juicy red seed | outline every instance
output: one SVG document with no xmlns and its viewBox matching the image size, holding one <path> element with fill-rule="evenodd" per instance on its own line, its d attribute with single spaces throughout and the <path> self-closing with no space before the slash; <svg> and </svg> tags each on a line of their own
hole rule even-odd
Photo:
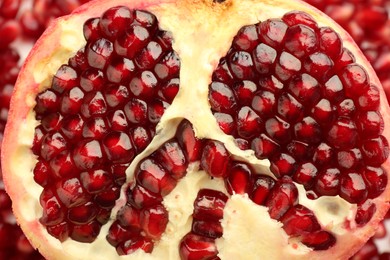
<svg viewBox="0 0 390 260">
<path fill-rule="evenodd" d="M 303 107 L 302 104 L 297 101 L 291 94 L 287 93 L 284 93 L 279 96 L 277 103 L 277 111 L 279 115 L 288 120 L 293 122 L 294 121 L 300 119 L 302 116 L 302 111 Z"/>
<path fill-rule="evenodd" d="M 177 138 L 180 145 L 183 149 L 186 156 L 189 162 L 192 162 L 200 159 L 202 152 L 203 145 L 201 140 L 196 137 L 194 130 L 190 122 L 186 120 L 184 120 L 178 127 L 178 129 L 176 133 L 176 138 Z"/>
<path fill-rule="evenodd" d="M 357 128 L 355 124 L 351 119 L 345 118 L 340 118 L 340 119 L 336 121 L 332 124 L 327 137 L 328 142 L 336 148 L 341 149 L 345 149 L 352 148 L 356 145 L 358 137 L 358 135 Z"/>
<path fill-rule="evenodd" d="M 313 18 L 309 15 L 305 13 L 298 11 L 293 11 L 286 13 L 282 18 L 282 20 L 289 26 L 293 26 L 299 24 L 305 25 L 313 29 L 315 29 L 317 28 L 317 24 Z"/>
<path fill-rule="evenodd" d="M 140 213 L 140 222 L 141 226 L 147 237 L 148 237 L 155 240 L 160 238 L 162 234 L 165 230 L 168 223 L 168 213 L 164 206 L 158 204 L 158 205 L 147 208 L 142 209 Z"/>
<path fill-rule="evenodd" d="M 124 112 L 123 110 L 117 110 L 110 112 L 108 115 L 108 123 L 111 128 L 111 130 L 116 131 L 125 131 L 128 127 L 129 125 Z"/>
<path fill-rule="evenodd" d="M 278 182 L 277 182 L 268 195 L 265 204 L 268 208 L 269 213 L 271 218 L 278 220 L 292 207 L 298 204 L 298 191 L 296 187 L 293 183 L 290 177 L 284 177 Z"/>
<path fill-rule="evenodd" d="M 0 9 L 0 16 L 2 17 L 11 19 L 16 17 L 16 16 L 21 4 L 21 0 L 4 0 L 1 2 Z"/>
<path fill-rule="evenodd" d="M 179 90 L 179 79 L 177 78 L 173 78 L 162 85 L 160 90 L 159 92 L 159 96 L 164 99 L 163 100 L 171 103 L 176 96 Z"/>
<path fill-rule="evenodd" d="M 384 190 L 388 182 L 386 172 L 382 169 L 384 168 L 368 166 L 363 170 L 362 174 L 365 181 L 368 191 L 368 197 L 371 198 L 375 198 L 381 194 Z"/>
<path fill-rule="evenodd" d="M 118 36 L 114 43 L 114 49 L 118 55 L 126 56 L 130 58 L 134 58 L 136 51 L 141 49 L 146 46 L 151 37 L 149 31 L 145 28 L 139 25 L 133 24 L 126 30 L 126 33 L 120 36 Z"/>
<path fill-rule="evenodd" d="M 293 157 L 288 154 L 284 153 L 282 153 L 277 156 L 273 157 L 271 160 L 271 164 L 270 168 L 273 173 L 278 177 L 281 177 L 287 175 L 291 176 L 292 174 L 295 170 L 296 164 L 295 166 L 296 161 Z"/>
<path fill-rule="evenodd" d="M 40 202 L 43 208 L 43 214 L 41 218 L 39 220 L 42 224 L 51 226 L 56 225 L 60 223 L 64 220 L 65 215 L 63 209 L 62 211 L 61 203 L 57 198 L 52 191 L 48 190 L 43 190 L 47 192 L 45 193 L 47 194 L 42 194 Z"/>
<path fill-rule="evenodd" d="M 104 90 L 104 96 L 106 100 L 109 107 L 116 107 L 123 104 L 128 100 L 129 96 L 130 96 L 129 91 L 125 86 L 112 84 L 113 85 L 108 85 Z"/>
<path fill-rule="evenodd" d="M 256 84 L 254 82 L 247 80 L 236 83 L 233 87 L 233 90 L 238 102 L 243 105 L 250 105 L 252 101 L 255 91 L 256 93 L 257 88 Z"/>
<path fill-rule="evenodd" d="M 136 207 L 140 209 L 143 208 L 149 207 L 162 202 L 162 198 L 161 195 L 153 193 L 140 185 L 136 185 L 133 189 L 128 190 L 129 202 Z"/>
<path fill-rule="evenodd" d="M 187 161 L 182 149 L 176 140 L 169 142 L 165 142 L 163 146 L 159 148 L 155 154 L 155 158 L 169 173 L 173 178 L 178 179 L 182 178 L 186 174 L 187 166 L 188 166 Z"/>
<path fill-rule="evenodd" d="M 121 241 L 125 241 L 131 238 L 133 234 L 130 232 L 124 227 L 120 225 L 118 220 L 111 225 L 111 226 L 106 237 L 107 241 L 113 246 L 116 247 Z"/>
<path fill-rule="evenodd" d="M 0 49 L 4 49 L 6 48 L 18 38 L 21 33 L 21 29 L 19 23 L 12 19 L 10 19 L 0 24 L 0 36 L 2 40 L 0 43 Z"/>
<path fill-rule="evenodd" d="M 148 118 L 149 122 L 153 124 L 157 124 L 161 119 L 166 110 L 169 106 L 169 104 L 161 100 L 157 99 L 153 101 L 152 101 L 150 105 L 149 104 L 148 114 Z"/>
<path fill-rule="evenodd" d="M 92 170 L 80 173 L 80 180 L 84 189 L 89 193 L 92 194 L 96 194 L 105 190 L 111 186 L 113 184 L 112 179 L 110 175 L 107 171 L 99 169 L 97 170 Z"/>
<path fill-rule="evenodd" d="M 140 249 L 144 251 L 146 253 L 150 253 L 153 251 L 154 245 L 151 239 L 144 237 L 140 236 L 135 238 L 130 238 L 130 239 L 124 242 L 117 247 L 117 251 L 119 255 L 128 255 L 133 253 Z"/>
<path fill-rule="evenodd" d="M 275 182 L 271 177 L 263 175 L 252 175 L 253 179 L 253 188 L 250 194 L 250 198 L 251 198 L 253 202 L 259 205 L 264 205 L 266 201 L 268 195 L 275 184 Z"/>
<path fill-rule="evenodd" d="M 368 165 L 376 166 L 380 166 L 387 159 L 389 155 L 389 145 L 387 140 L 384 136 L 380 135 L 379 136 L 378 138 L 370 139 L 363 141 L 361 149 L 362 151 L 363 157 Z"/>
<path fill-rule="evenodd" d="M 357 210 L 355 217 L 355 220 L 358 226 L 363 226 L 369 222 L 376 211 L 376 205 L 370 200 L 368 200 L 362 203 L 363 204 L 358 205 Z"/>
<path fill-rule="evenodd" d="M 87 41 L 91 40 L 95 40 L 102 36 L 100 34 L 99 25 L 100 19 L 98 18 L 90 18 L 84 23 L 83 27 L 83 31 L 84 37 Z"/>
<path fill-rule="evenodd" d="M 52 226 L 48 226 L 47 229 L 48 233 L 62 242 L 64 242 L 69 236 L 69 227 L 67 223 L 65 222 L 60 223 L 60 224 Z"/>
<path fill-rule="evenodd" d="M 99 142 L 95 140 L 87 140 L 80 142 L 75 148 L 73 154 L 73 159 L 75 163 L 76 166 L 81 170 L 85 170 L 92 169 L 98 167 L 103 163 L 102 158 L 103 160 L 103 155 L 102 148 Z"/>
<path fill-rule="evenodd" d="M 90 195 L 89 195 L 85 192 L 79 179 L 75 178 L 70 178 L 72 179 L 64 180 L 62 181 L 57 184 L 56 192 L 61 202 L 67 207 L 73 207 L 81 205 L 85 203 L 90 199 Z"/>
<path fill-rule="evenodd" d="M 135 57 L 135 61 L 138 67 L 142 69 L 150 69 L 154 67 L 161 57 L 163 53 L 162 46 L 161 48 L 160 44 L 154 41 L 152 41 L 147 44 L 147 46 Z"/>
<path fill-rule="evenodd" d="M 237 131 L 239 136 L 243 138 L 250 138 L 255 136 L 262 132 L 264 125 L 261 119 L 250 107 L 246 106 L 240 109 L 237 116 Z"/>
<path fill-rule="evenodd" d="M 345 94 L 344 95 L 343 87 L 342 83 L 340 79 L 336 74 L 335 76 L 333 76 L 325 82 L 324 87 L 325 87 L 323 91 L 324 91 L 324 97 L 328 99 L 332 102 L 336 102 L 340 101 L 344 98 Z"/>
<path fill-rule="evenodd" d="M 226 85 L 222 83 L 216 82 L 215 82 L 211 84 L 209 94 L 209 98 L 211 106 L 215 111 L 222 112 L 228 111 L 233 108 L 234 108 L 236 103 L 234 95 L 231 89 Z"/>
<path fill-rule="evenodd" d="M 293 176 L 294 181 L 298 183 L 303 184 L 306 189 L 310 189 L 313 185 L 318 174 L 318 169 L 312 163 L 308 162 L 307 163 L 303 163 L 298 166 Z"/>
<path fill-rule="evenodd" d="M 285 37 L 285 48 L 289 51 L 295 56 L 300 58 L 311 53 L 315 51 L 318 46 L 318 41 L 316 33 L 309 27 L 305 25 L 297 24 L 299 25 L 294 25 L 288 28 Z"/>
<path fill-rule="evenodd" d="M 130 205 L 126 204 L 125 206 L 120 209 L 117 215 L 117 218 L 120 225 L 124 227 L 129 227 L 136 230 L 140 228 L 140 211 Z"/>
<path fill-rule="evenodd" d="M 69 66 L 65 65 L 62 65 L 56 73 L 53 78 L 52 82 L 52 86 L 53 90 L 54 90 L 61 94 L 65 91 L 70 90 L 74 87 L 76 87 L 78 83 L 78 81 L 77 77 L 78 77 L 77 73 L 74 69 Z"/>
<path fill-rule="evenodd" d="M 103 13 L 100 19 L 99 25 L 100 29 L 104 36 L 108 37 L 110 39 L 115 39 L 115 38 L 120 31 L 124 31 L 127 27 L 133 20 L 133 15 L 131 11 L 127 7 L 121 6 L 117 6 L 119 7 L 114 7 L 109 9 Z"/>
<path fill-rule="evenodd" d="M 201 160 L 201 166 L 210 176 L 217 177 L 225 177 L 228 173 L 228 168 L 230 159 L 230 155 L 223 144 L 217 141 L 208 141 L 205 145 L 203 149 Z"/>
<path fill-rule="evenodd" d="M 95 117 L 88 120 L 84 123 L 82 135 L 85 138 L 101 139 L 107 132 L 108 131 L 108 127 L 106 122 L 103 118 L 99 117 Z"/>
<path fill-rule="evenodd" d="M 342 175 L 340 179 L 340 196 L 346 200 L 351 203 L 358 203 L 363 201 L 367 198 L 368 192 L 366 185 L 363 178 L 360 174 L 357 173 L 352 171 L 353 172 L 347 172 Z"/>
<path fill-rule="evenodd" d="M 69 209 L 68 216 L 69 221 L 77 225 L 81 225 L 86 224 L 91 221 L 95 218 L 98 212 L 96 206 L 90 202 L 76 207 L 71 207 L 73 208 Z"/>
<path fill-rule="evenodd" d="M 245 26 L 241 28 L 233 40 L 233 44 L 237 49 L 249 51 L 253 49 L 256 45 L 258 38 L 257 30 L 255 26 L 253 25 L 248 25 L 250 26 Z"/>
<path fill-rule="evenodd" d="M 318 81 L 314 78 L 308 74 L 304 73 L 305 74 L 298 75 L 294 77 L 293 77 L 288 86 L 288 90 L 290 90 L 292 94 L 296 97 L 298 101 L 305 105 L 311 105 L 319 100 L 320 96 L 320 87 Z"/>
<path fill-rule="evenodd" d="M 320 44 L 320 49 L 325 52 L 335 61 L 340 57 L 342 50 L 342 42 L 340 37 L 337 32 L 336 32 L 332 29 L 328 27 L 324 27 L 320 29 L 320 41 L 319 46 Z"/>
<path fill-rule="evenodd" d="M 266 117 L 271 115 L 274 113 L 273 108 L 274 104 L 276 104 L 276 99 L 274 93 L 269 91 L 258 91 L 254 97 L 253 97 L 251 105 L 254 110 L 261 116 L 262 116 Z M 278 109 L 282 115 L 287 114 L 287 110 L 285 113 L 282 107 Z M 283 102 L 278 100 L 278 105 Z M 284 97 L 280 97 L 281 100 Z"/>
<path fill-rule="evenodd" d="M 223 211 L 226 203 L 228 199 L 227 195 L 219 191 L 208 189 L 201 189 L 198 193 L 196 198 L 194 202 L 194 209 L 193 216 L 195 219 L 207 221 L 211 221 L 215 220 L 218 221 L 223 218 Z"/>
<path fill-rule="evenodd" d="M 89 67 L 86 56 L 85 55 L 85 48 L 81 48 L 75 55 L 70 58 L 68 62 L 70 66 L 79 72 L 85 70 Z"/>
<path fill-rule="evenodd" d="M 163 196 L 169 194 L 176 185 L 176 180 L 172 178 L 169 174 L 166 169 L 165 169 L 153 159 L 145 159 L 140 163 L 135 175 L 138 183 L 142 186 L 148 190 L 153 193 L 161 194 Z"/>
<path fill-rule="evenodd" d="M 254 139 L 253 140 L 251 145 L 252 151 L 253 149 L 257 158 L 263 159 L 268 158 L 272 156 L 277 153 L 280 149 L 280 145 L 271 138 L 268 136 L 264 134 L 260 134 L 260 136 Z"/>
<path fill-rule="evenodd" d="M 69 236 L 74 240 L 84 243 L 89 243 L 93 242 L 96 238 L 100 231 L 100 224 L 97 222 L 93 221 L 86 224 L 73 226 Z"/>
<path fill-rule="evenodd" d="M 288 122 L 277 116 L 276 116 L 269 119 L 265 122 L 265 130 L 267 134 L 277 142 L 280 143 L 287 143 L 291 140 L 291 136 L 290 125 Z"/>
<path fill-rule="evenodd" d="M 151 141 L 153 133 L 153 131 L 151 131 L 141 126 L 139 126 L 130 130 L 130 136 L 133 143 L 136 149 L 137 153 L 139 153 L 143 151 L 149 144 Z"/>
<path fill-rule="evenodd" d="M 254 73 L 253 68 L 252 70 L 253 62 L 251 56 L 248 52 L 242 51 L 231 53 L 229 58 L 230 64 L 230 69 L 234 77 L 238 79 L 249 79 L 253 77 Z"/>
<path fill-rule="evenodd" d="M 149 99 L 155 94 L 158 82 L 156 78 L 152 72 L 150 71 L 144 71 L 139 75 L 138 75 L 132 79 L 129 85 L 129 88 L 131 92 L 135 97 L 145 99 Z"/>
<path fill-rule="evenodd" d="M 325 54 L 320 52 L 316 52 L 316 53 L 311 54 L 305 61 L 303 66 L 308 73 L 318 79 L 323 79 L 327 76 L 329 71 L 332 69 L 333 65 L 333 61 Z"/>
<path fill-rule="evenodd" d="M 321 229 L 321 227 L 316 218 L 313 212 L 307 208 L 301 205 L 297 205 L 297 206 L 290 208 L 284 215 L 280 220 L 283 224 L 283 228 L 288 235 L 294 236 L 298 236 L 304 234 L 308 234 Z"/>
<path fill-rule="evenodd" d="M 287 81 L 288 80 L 299 71 L 301 70 L 302 64 L 300 60 L 294 56 L 287 52 L 282 52 L 276 64 L 275 69 L 275 73 L 278 78 L 283 81 Z"/>
<path fill-rule="evenodd" d="M 154 67 L 154 71 L 157 77 L 161 79 L 170 79 L 178 75 L 179 70 L 180 66 L 180 60 L 177 53 L 173 51 L 174 52 L 170 52 L 163 57 Z"/>
<path fill-rule="evenodd" d="M 86 55 L 88 62 L 89 65 L 94 68 L 101 69 L 105 68 L 109 61 L 114 50 L 113 49 L 113 43 L 108 40 L 104 38 L 100 38 L 95 41 L 92 41 L 86 48 Z"/>
<path fill-rule="evenodd" d="M 257 46 L 253 53 L 255 67 L 258 73 L 262 74 L 266 74 L 270 72 L 277 57 L 277 53 L 276 50 L 269 46 L 265 44 L 262 43 L 258 45 Z"/>
<path fill-rule="evenodd" d="M 210 238 L 216 238 L 221 237 L 223 233 L 223 229 L 221 223 L 218 221 L 207 221 L 197 220 L 195 219 L 192 224 L 192 229 L 191 229 L 193 233 L 199 235 Z"/>
<path fill-rule="evenodd" d="M 261 23 L 258 27 L 259 35 L 264 42 L 269 45 L 275 48 L 279 47 L 282 43 L 284 40 L 285 36 L 288 26 L 282 21 L 278 19 L 270 19 Z"/>
<path fill-rule="evenodd" d="M 339 151 L 337 154 L 338 165 L 342 168 L 349 169 L 354 169 L 358 167 L 362 162 L 362 155 L 360 150 L 356 148 L 349 150 Z"/>
<path fill-rule="evenodd" d="M 357 64 L 350 64 L 349 66 L 348 64 L 340 74 L 340 78 L 341 80 L 344 84 L 345 91 L 347 96 L 353 98 L 357 96 L 362 93 L 363 93 L 364 90 L 368 89 L 368 80 L 369 82 L 368 76 L 364 68 Z"/>
<path fill-rule="evenodd" d="M 102 141 L 102 144 L 108 159 L 114 163 L 127 163 L 131 161 L 134 157 L 135 153 L 134 152 L 133 146 L 129 136 L 122 132 L 112 132 L 107 134 Z"/>
<path fill-rule="evenodd" d="M 217 113 L 214 113 L 214 117 L 215 117 L 218 124 L 221 130 L 226 134 L 233 134 L 236 128 L 234 119 L 233 118 L 231 115 L 223 113 Z"/>
<path fill-rule="evenodd" d="M 305 235 L 302 239 L 302 243 L 309 247 L 313 248 L 315 250 L 325 250 L 331 247 L 336 243 L 336 239 L 333 235 L 326 231 L 321 230 L 316 232 Z"/>
<path fill-rule="evenodd" d="M 243 163 L 235 163 L 229 167 L 227 179 L 226 177 L 225 181 L 225 185 L 227 189 L 230 194 L 242 194 L 249 193 L 252 187 L 251 178 L 252 172 L 248 165 L 247 165 Z"/>
<path fill-rule="evenodd" d="M 366 111 L 372 110 L 376 110 L 379 108 L 380 102 L 380 98 L 379 89 L 375 85 L 371 84 L 368 88 L 363 91 L 362 95 L 358 97 L 357 104 L 360 108 Z"/>
<path fill-rule="evenodd" d="M 104 76 L 102 71 L 94 68 L 90 68 L 83 71 L 80 76 L 80 86 L 85 92 L 89 92 L 94 90 L 96 91 L 100 90 L 105 81 Z"/>
<path fill-rule="evenodd" d="M 179 246 L 179 250 L 181 259 L 185 260 L 208 259 L 216 259 L 218 252 L 214 239 L 209 238 L 198 235 L 192 233 L 188 233 L 188 234 L 184 236 L 180 242 Z"/>
<path fill-rule="evenodd" d="M 110 82 L 124 84 L 128 84 L 130 79 L 134 74 L 135 68 L 134 62 L 133 61 L 126 58 L 121 57 L 119 58 L 114 58 L 110 63 L 107 68 L 106 72 L 107 78 Z"/>
<path fill-rule="evenodd" d="M 38 103 L 36 104 L 35 111 L 39 114 L 43 114 L 46 112 L 53 112 L 57 110 L 58 108 L 59 103 L 59 99 L 58 94 L 51 90 L 47 90 L 37 95 L 36 102 Z"/>
</svg>

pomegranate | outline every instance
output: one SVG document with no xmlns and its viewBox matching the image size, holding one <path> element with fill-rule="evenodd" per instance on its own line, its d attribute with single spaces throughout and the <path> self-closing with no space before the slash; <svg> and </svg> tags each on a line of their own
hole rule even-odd
<svg viewBox="0 0 390 260">
<path fill-rule="evenodd" d="M 21 226 L 34 245 L 48 259 L 75 258 L 113 259 L 125 254 L 134 259 L 231 259 L 239 258 L 302 259 L 347 258 L 356 252 L 373 234 L 388 208 L 388 117 L 389 107 L 377 76 L 349 36 L 336 24 L 311 7 L 299 2 L 224 1 L 165 2 L 151 1 L 95 1 L 52 23 L 30 53 L 16 84 L 5 134 L 2 158 L 5 185 L 13 201 L 14 211 Z"/>
</svg>

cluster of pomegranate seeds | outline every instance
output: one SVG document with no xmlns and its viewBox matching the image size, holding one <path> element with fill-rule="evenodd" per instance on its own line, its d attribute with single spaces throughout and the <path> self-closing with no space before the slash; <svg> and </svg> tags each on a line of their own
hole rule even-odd
<svg viewBox="0 0 390 260">
<path fill-rule="evenodd" d="M 352 36 L 354 40 L 359 46 L 374 68 L 385 90 L 387 97 L 390 98 L 390 77 L 388 72 L 390 68 L 390 19 L 389 15 L 390 1 L 386 0 L 377 0 L 357 1 L 349 0 L 345 1 L 337 0 L 305 0 L 305 1 L 323 11 L 342 26 Z"/>
<path fill-rule="evenodd" d="M 181 259 L 221 259 L 217 256 L 218 252 L 215 242 L 215 240 L 223 235 L 223 229 L 220 221 L 222 220 L 224 208 L 228 199 L 227 195 L 219 191 L 208 189 L 201 189 L 198 193 L 194 203 L 193 219 L 191 231 L 182 238 L 179 247 Z"/>
<path fill-rule="evenodd" d="M 40 221 L 47 229 L 50 234 L 62 241 L 68 238 L 82 242 L 92 242 L 99 233 L 101 225 L 107 223 L 111 210 L 119 196 L 121 186 L 126 180 L 125 172 L 135 156 L 144 150 L 154 136 L 156 125 L 178 91 L 179 71 L 180 62 L 177 55 L 172 49 L 172 39 L 168 33 L 159 29 L 157 19 L 153 14 L 139 10 L 131 10 L 126 7 L 118 6 L 107 10 L 98 18 L 92 18 L 84 23 L 84 35 L 87 42 L 85 46 L 59 68 L 54 76 L 50 87 L 37 95 L 35 108 L 36 118 L 40 123 L 36 128 L 32 151 L 39 157 L 34 172 L 34 180 L 44 188 L 40 200 L 43 210 L 43 214 Z M 154 161 L 144 161 L 145 174 Z M 155 218 L 144 210 L 145 218 Z M 133 245 L 126 245 L 123 251 L 128 251 Z M 150 248 L 146 240 L 145 248 Z M 164 184 L 160 188 L 165 189 Z"/>
<path fill-rule="evenodd" d="M 227 56 L 222 59 L 213 74 L 213 80 L 209 88 L 209 99 L 211 107 L 217 121 L 224 132 L 234 136 L 242 149 L 253 149 L 259 159 L 269 159 L 271 163 L 270 170 L 279 180 L 287 176 L 295 182 L 303 185 L 313 199 L 325 195 L 339 195 L 347 201 L 359 205 L 357 219 L 358 225 L 364 225 L 369 221 L 375 211 L 375 205 L 368 207 L 370 200 L 380 195 L 385 188 L 388 180 L 381 165 L 389 155 L 388 141 L 381 134 L 383 130 L 383 119 L 379 111 L 379 90 L 370 80 L 364 68 L 355 62 L 355 58 L 347 49 L 343 48 L 340 37 L 333 29 L 326 27 L 318 27 L 315 21 L 307 14 L 298 11 L 294 11 L 284 15 L 281 19 L 270 19 L 256 24 L 243 27 L 235 37 Z"/>
<path fill-rule="evenodd" d="M 166 229 L 168 222 L 168 213 L 163 204 L 162 205 L 163 198 L 173 190 L 180 179 L 186 175 L 187 168 L 189 163 L 199 160 L 199 154 L 194 156 L 193 152 L 202 145 L 201 141 L 196 138 L 190 122 L 185 119 L 179 126 L 174 138 L 166 142 L 158 149 L 149 156 L 143 159 L 136 168 L 134 175 L 136 181 L 128 187 L 126 192 L 127 198 L 126 205 L 119 210 L 116 220 L 111 226 L 107 238 L 108 242 L 115 247 L 119 255 L 130 254 L 140 248 L 146 252 L 150 252 L 153 250 L 154 242 L 159 240 Z"/>
<path fill-rule="evenodd" d="M 313 212 L 304 206 L 299 204 L 298 195 L 298 190 L 290 176 L 284 176 L 278 179 L 274 179 L 267 175 L 253 170 L 251 166 L 243 162 L 233 160 L 223 144 L 217 141 L 207 140 L 205 146 L 210 146 L 209 150 L 204 148 L 201 158 L 201 164 L 203 169 L 212 177 L 224 177 L 226 188 L 230 195 L 237 194 L 248 194 L 250 199 L 255 203 L 267 207 L 270 217 L 283 223 L 283 228 L 290 237 L 298 237 L 303 244 L 316 250 L 325 250 L 334 245 L 336 239 L 332 234 L 322 228 Z M 210 238 L 214 238 L 218 237 L 222 234 L 221 227 L 210 221 L 208 228 Z M 221 174 L 218 176 L 213 171 L 218 169 Z M 214 220 L 219 216 L 218 212 L 214 214 Z M 197 206 L 195 202 L 195 212 L 197 211 Z M 219 198 L 215 194 L 214 198 Z M 223 208 L 222 206 L 213 208 Z M 195 222 L 196 224 L 196 216 L 194 216 Z"/>
<path fill-rule="evenodd" d="M 19 65 L 21 61 L 19 50 L 20 41 L 31 42 L 38 38 L 50 21 L 55 18 L 69 13 L 77 7 L 90 0 L 35 0 L 28 5 L 26 0 L 2 0 L 0 3 L 0 100 L 0 142 L 1 144 L 4 129 L 7 119 L 10 99 L 15 82 L 20 69 Z M 4 189 L 3 184 L 0 185 L 1 215 L 0 223 L 1 227 L 1 238 L 0 259 L 44 259 L 37 251 L 33 249 L 17 224 L 12 213 L 10 200 Z M 21 9 L 21 5 L 31 6 L 31 8 L 25 8 Z"/>
</svg>

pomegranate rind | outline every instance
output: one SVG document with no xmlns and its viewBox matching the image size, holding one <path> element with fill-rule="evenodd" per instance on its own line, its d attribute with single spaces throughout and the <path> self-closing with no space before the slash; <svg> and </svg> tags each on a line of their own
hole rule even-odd
<svg viewBox="0 0 390 260">
<path fill-rule="evenodd" d="M 122 0 L 97 0 L 80 7 L 71 15 L 55 20 L 40 38 L 27 58 L 16 84 L 10 107 L 8 123 L 5 130 L 1 159 L 3 175 L 6 188 L 13 202 L 13 210 L 21 227 L 34 246 L 48 259 L 85 259 L 84 256 L 77 255 L 79 251 L 73 252 L 48 235 L 44 227 L 39 223 L 38 218 L 40 213 L 38 197 L 41 189 L 33 181 L 31 172 L 36 161 L 30 149 L 33 137 L 33 131 L 36 123 L 33 112 L 35 97 L 43 88 L 57 68 L 73 53 L 84 44 L 81 27 L 88 18 L 100 16 L 101 12 L 113 6 L 124 5 L 132 9 L 142 9 L 151 11 L 157 16 L 164 28 L 172 32 L 175 39 L 174 49 L 178 52 L 182 60 L 181 79 L 187 84 L 182 84 L 176 103 L 182 98 L 184 104 L 173 105 L 160 125 L 161 130 L 168 125 L 171 118 L 187 118 L 194 124 L 198 137 L 205 137 L 223 142 L 232 153 L 240 153 L 229 136 L 222 135 L 209 110 L 207 98 L 208 86 L 212 72 L 221 57 L 225 55 L 235 34 L 241 26 L 270 18 L 279 17 L 290 10 L 302 10 L 312 15 L 319 24 L 332 27 L 341 35 L 345 47 L 354 53 L 358 63 L 364 66 L 368 72 L 372 83 L 381 86 L 379 81 L 369 63 L 348 34 L 339 26 L 324 14 L 300 1 L 284 1 L 280 0 L 266 1 L 247 0 L 243 3 L 237 0 L 228 0 L 220 4 L 215 4 L 211 1 L 201 0 L 172 1 L 150 0 L 145 1 L 137 0 L 132 1 Z M 330 256 L 334 259 L 345 259 L 353 255 L 374 233 L 379 223 L 389 208 L 390 191 L 388 185 L 386 190 L 378 197 L 373 200 L 378 209 L 369 223 L 362 228 L 350 227 L 350 232 L 337 236 L 337 242 L 335 246 L 325 251 L 309 251 L 303 255 L 285 255 L 280 259 L 324 259 Z M 82 248 L 90 259 L 106 259 L 116 255 L 115 249 L 107 245 L 104 250 L 93 244 L 81 244 L 73 242 L 72 246 Z M 380 87 L 381 99 L 380 111 L 385 122 L 390 122 L 390 110 L 383 89 Z M 204 40 L 204 35 L 214 35 L 215 40 L 202 44 L 202 50 L 198 50 L 196 43 Z M 189 106 L 183 96 L 198 97 L 197 107 Z M 390 127 L 386 124 L 382 134 L 390 141 Z M 251 161 L 256 161 L 251 154 L 241 153 L 240 156 Z M 390 173 L 390 162 L 389 159 L 381 166 Z M 105 226 L 100 234 L 104 238 Z M 25 170 L 21 175 L 20 168 Z M 67 41 L 72 44 L 63 45 Z"/>
</svg>

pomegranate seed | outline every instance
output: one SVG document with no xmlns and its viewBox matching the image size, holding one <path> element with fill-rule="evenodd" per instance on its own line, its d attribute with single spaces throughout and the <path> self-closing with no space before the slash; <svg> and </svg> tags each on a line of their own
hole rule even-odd
<svg viewBox="0 0 390 260">
<path fill-rule="evenodd" d="M 165 142 L 162 147 L 160 147 L 155 155 L 155 159 L 159 161 L 159 162 L 169 173 L 173 178 L 178 179 L 182 178 L 186 174 L 186 170 L 188 165 L 184 154 L 182 150 L 177 141 Z"/>
<path fill-rule="evenodd" d="M 209 238 L 197 235 L 192 233 L 188 233 L 188 234 L 184 236 L 180 242 L 179 246 L 179 250 L 181 259 L 190 260 L 208 259 L 212 259 L 217 256 L 218 252 L 214 240 Z"/>
<path fill-rule="evenodd" d="M 275 184 L 275 182 L 271 177 L 262 175 L 252 175 L 253 179 L 253 188 L 251 192 L 250 197 L 252 201 L 259 205 L 264 205 L 266 201 L 268 195 Z"/>
<path fill-rule="evenodd" d="M 153 247 L 153 243 L 150 239 L 143 237 L 138 237 L 135 239 L 130 239 L 125 242 L 117 247 L 117 251 L 119 255 L 127 255 L 131 254 L 137 250 L 141 249 L 142 250 L 147 253 L 148 253 L 152 252 L 154 245 Z"/>
<path fill-rule="evenodd" d="M 140 213 L 140 222 L 141 226 L 147 237 L 151 238 L 152 239 L 160 239 L 160 238 L 162 234 L 165 230 L 168 222 L 168 213 L 164 206 L 158 204 L 156 205 L 151 207 L 142 209 Z"/>
<path fill-rule="evenodd" d="M 286 176 L 282 178 L 280 182 L 277 182 L 273 188 L 268 195 L 265 205 L 267 206 L 271 218 L 279 220 L 291 207 L 297 205 L 298 201 L 298 191 L 296 187 L 292 182 L 291 178 Z"/>
<path fill-rule="evenodd" d="M 122 6 L 117 6 L 119 7 L 114 7 L 109 9 L 102 14 L 99 24 L 102 34 L 110 39 L 115 39 L 119 31 L 124 31 L 127 27 L 127 25 L 131 23 L 133 20 L 133 15 L 131 11 L 126 7 Z"/>
<path fill-rule="evenodd" d="M 235 163 L 230 166 L 228 171 L 229 171 L 227 178 L 225 180 L 225 184 L 227 189 L 230 194 L 243 194 L 248 193 L 251 189 L 251 178 L 252 172 L 250 168 L 245 164 L 241 163 Z"/>
<path fill-rule="evenodd" d="M 333 246 L 336 242 L 336 238 L 332 235 L 326 231 L 320 231 L 316 232 L 305 235 L 302 239 L 302 243 L 314 249 L 315 250 L 325 250 Z"/>
<path fill-rule="evenodd" d="M 287 234 L 294 236 L 298 236 L 304 234 L 309 234 L 316 231 L 320 230 L 321 228 L 313 212 L 307 208 L 301 205 L 297 205 L 297 206 L 290 208 L 284 215 L 281 219 L 281 221 L 283 224 L 283 228 Z"/>
<path fill-rule="evenodd" d="M 222 219 L 223 215 L 223 210 L 228 199 L 226 195 L 221 192 L 215 190 L 207 189 L 201 189 L 198 193 L 196 198 L 194 202 L 194 209 L 193 216 L 195 219 L 208 221 L 211 220 L 218 220 Z"/>
<path fill-rule="evenodd" d="M 227 171 L 229 163 L 229 156 L 228 152 L 223 144 L 217 141 L 208 141 L 204 146 L 202 155 L 201 160 L 201 166 L 210 176 L 217 177 L 225 177 L 228 173 Z"/>
<path fill-rule="evenodd" d="M 0 5 L 0 16 L 5 18 L 12 19 L 16 17 L 18 10 L 19 9 L 21 4 L 21 0 L 3 0 Z"/>
<path fill-rule="evenodd" d="M 139 164 L 139 168 L 135 174 L 138 183 L 142 186 L 148 190 L 153 193 L 161 194 L 163 196 L 167 195 L 176 185 L 176 180 L 172 178 L 166 170 L 159 164 L 155 160 L 151 159 L 145 159 Z"/>
</svg>

